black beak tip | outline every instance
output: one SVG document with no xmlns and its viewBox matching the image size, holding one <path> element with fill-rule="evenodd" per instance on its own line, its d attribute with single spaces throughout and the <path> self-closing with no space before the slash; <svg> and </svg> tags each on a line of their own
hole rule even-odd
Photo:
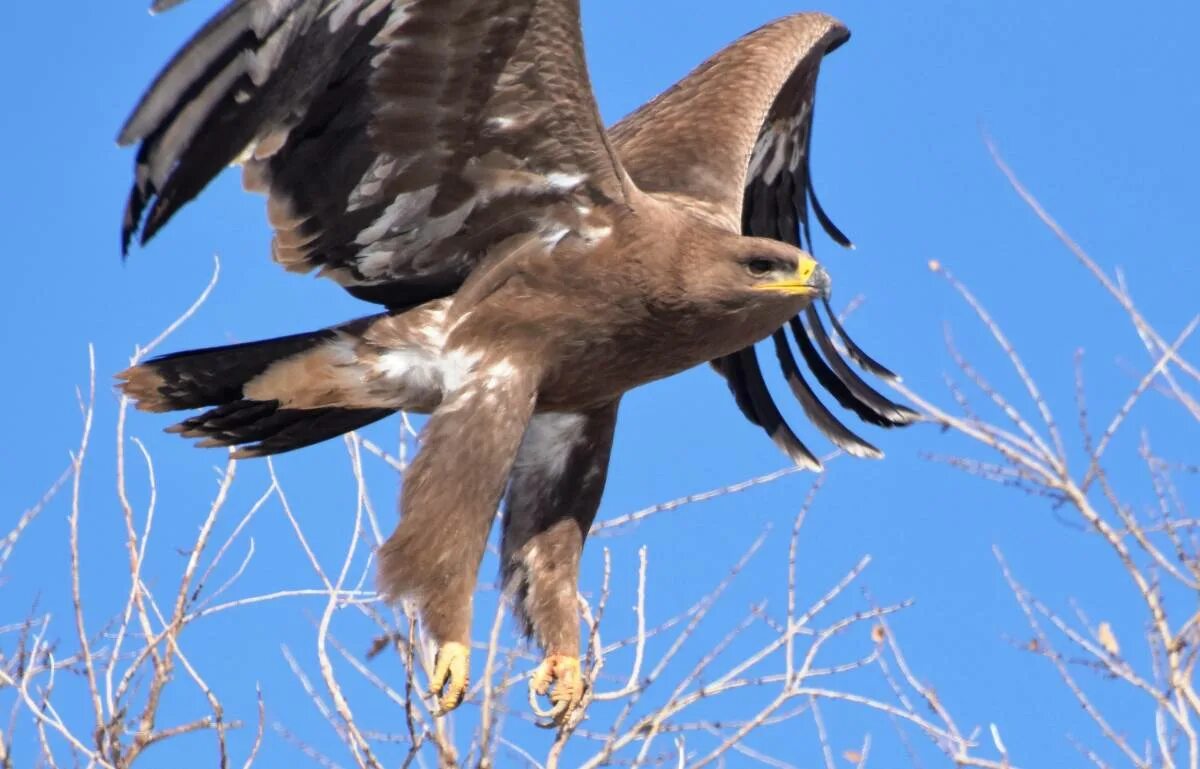
<svg viewBox="0 0 1200 769">
<path fill-rule="evenodd" d="M 820 294 L 822 298 L 828 300 L 831 294 L 832 286 L 832 280 L 825 268 L 818 265 L 813 274 L 811 280 L 813 286 Z"/>
</svg>

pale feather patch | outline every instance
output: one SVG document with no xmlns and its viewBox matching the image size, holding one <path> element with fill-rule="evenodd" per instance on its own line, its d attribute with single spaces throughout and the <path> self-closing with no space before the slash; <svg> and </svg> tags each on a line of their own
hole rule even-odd
<svg viewBox="0 0 1200 769">
<path fill-rule="evenodd" d="M 444 388 L 446 392 L 454 392 L 460 390 L 470 380 L 479 361 L 482 357 L 482 353 L 461 347 L 445 351 L 440 359 Z"/>
<path fill-rule="evenodd" d="M 449 330 L 446 326 L 448 302 L 444 301 L 375 323 L 362 337 L 343 334 L 314 348 L 274 363 L 243 387 L 243 396 L 251 400 L 278 401 L 283 408 L 378 407 L 426 411 L 466 390 L 487 394 L 500 388 L 519 371 L 507 358 L 492 362 L 480 369 L 483 351 L 464 347 L 444 348 Z"/>
<path fill-rule="evenodd" d="M 398 159 L 388 154 L 381 154 L 372 163 L 365 172 L 348 199 L 347 212 L 354 211 L 376 202 L 385 180 L 397 171 Z"/>
<path fill-rule="evenodd" d="M 408 21 L 411 16 L 409 8 L 412 4 L 412 0 L 408 2 L 397 2 L 397 0 L 375 0 L 373 6 L 385 5 L 388 1 L 393 4 L 393 9 L 386 23 L 373 41 L 377 45 L 396 38 L 398 30 Z M 364 20 L 365 14 L 359 18 Z"/>
<path fill-rule="evenodd" d="M 331 406 L 375 406 L 370 401 L 357 370 L 358 358 L 357 339 L 340 333 L 336 338 L 315 348 L 278 361 L 243 386 L 243 396 L 251 400 L 264 401 L 278 401 L 282 408 L 319 408 Z"/>
<path fill-rule="evenodd" d="M 548 481 L 557 478 L 565 471 L 567 462 L 573 449 L 582 439 L 586 418 L 580 414 L 561 412 L 548 412 L 534 415 L 527 428 L 516 458 L 516 465 L 525 471 L 535 473 Z"/>
<path fill-rule="evenodd" d="M 377 241 L 384 237 L 392 226 L 398 222 L 411 220 L 416 213 L 427 209 L 437 194 L 437 186 L 431 186 L 415 191 L 398 195 L 375 220 L 356 235 L 355 244 L 367 245 Z"/>
<path fill-rule="evenodd" d="M 558 244 L 570 231 L 569 227 L 559 224 L 555 224 L 545 228 L 541 234 L 541 239 L 547 248 L 552 248 Z"/>
<path fill-rule="evenodd" d="M 558 190 L 570 190 L 580 185 L 587 177 L 582 174 L 571 174 L 560 172 L 552 172 L 545 177 L 552 188 Z"/>
<path fill-rule="evenodd" d="M 238 166 L 242 165 L 249 167 L 251 161 L 268 159 L 280 150 L 287 142 L 291 128 L 283 127 L 271 131 L 246 145 L 230 164 L 232 166 Z"/>
<path fill-rule="evenodd" d="M 788 162 L 788 170 L 793 173 L 798 169 L 799 165 L 805 154 L 803 149 L 808 143 L 808 133 L 811 129 L 811 123 L 808 119 L 812 104 L 806 100 L 801 106 L 799 114 L 795 116 L 792 134 L 791 149 Z"/>
<path fill-rule="evenodd" d="M 444 349 L 451 328 L 446 327 L 450 300 L 439 300 L 398 316 L 394 316 L 376 324 L 367 332 L 365 340 L 368 349 L 378 351 L 368 359 L 366 377 L 376 398 L 388 399 L 397 408 L 424 410 L 436 407 L 475 376 L 482 353 L 465 348 Z"/>
<path fill-rule="evenodd" d="M 119 385 L 126 397 L 133 399 L 136 408 L 143 411 L 158 412 L 166 412 L 171 410 L 168 398 L 164 397 L 162 390 L 166 383 L 162 376 L 155 371 L 151 366 L 142 365 L 129 368 L 117 374 Z"/>
<path fill-rule="evenodd" d="M 613 228 L 608 224 L 603 226 L 588 226 L 581 229 L 579 234 L 583 238 L 590 244 L 594 244 L 606 238 L 612 234 Z"/>
<path fill-rule="evenodd" d="M 434 395 L 433 401 L 440 399 L 444 377 L 437 356 L 429 351 L 418 348 L 394 349 L 379 356 L 373 367 L 373 373 L 385 381 L 389 390 L 395 390 L 402 401 L 421 401 L 428 400 L 430 395 Z"/>
<path fill-rule="evenodd" d="M 398 196 L 374 222 L 358 234 L 355 243 L 368 246 L 360 251 L 357 267 L 367 282 L 393 279 L 393 261 L 397 253 L 418 253 L 460 231 L 476 204 L 476 199 L 469 199 L 457 208 L 437 218 L 424 218 L 437 192 L 436 185 Z M 442 268 L 446 265 L 423 264 L 415 259 L 405 274 L 413 276 Z"/>
<path fill-rule="evenodd" d="M 290 272 L 306 273 L 312 269 L 313 265 L 308 262 L 308 250 L 302 246 L 290 246 L 283 243 L 277 235 L 271 242 L 271 251 L 272 259 L 286 270 Z M 290 230 L 279 230 L 284 233 Z"/>
<path fill-rule="evenodd" d="M 794 172 L 803 156 L 801 148 L 805 138 L 801 131 L 806 130 L 809 106 L 805 103 L 799 114 L 774 121 L 761 132 L 751 154 L 747 178 L 747 184 L 756 179 L 768 184 L 773 184 L 785 167 Z"/>
<path fill-rule="evenodd" d="M 445 329 L 445 322 L 448 309 L 450 305 L 449 301 L 438 302 L 436 306 L 426 310 L 428 318 L 417 330 L 423 342 L 428 346 L 435 349 L 440 349 L 444 346 L 449 329 Z M 467 312 L 459 320 L 459 324 L 471 313 Z"/>
<path fill-rule="evenodd" d="M 354 11 L 360 10 L 355 23 L 361 26 L 395 0 L 374 0 L 360 9 L 358 3 L 346 2 L 335 3 L 325 11 L 329 16 L 329 30 L 335 32 L 341 28 Z M 403 3 L 394 14 L 399 13 L 407 17 L 407 7 L 411 3 Z"/>
<path fill-rule="evenodd" d="M 374 220 L 357 233 L 354 242 L 362 248 L 357 255 L 356 268 L 364 284 L 395 279 L 395 260 L 398 253 L 419 254 L 461 230 L 474 211 L 499 198 L 548 192 L 569 193 L 587 180 L 586 174 L 555 171 L 544 174 L 495 166 L 495 159 L 477 158 L 464 167 L 463 178 L 474 186 L 476 192 L 454 209 L 436 218 L 428 217 L 429 210 L 439 191 L 437 184 L 396 196 Z M 348 209 L 353 210 L 374 202 L 386 178 L 395 174 L 395 159 L 381 159 L 366 171 L 350 198 Z M 543 241 L 552 247 L 574 229 L 558 221 L 544 223 L 541 234 Z M 423 271 L 419 258 L 409 259 L 405 276 L 419 276 Z M 606 236 L 610 230 L 601 229 L 584 236 L 591 242 Z M 511 118 L 500 116 L 492 119 L 496 126 L 504 127 Z M 445 269 L 444 259 L 440 265 L 428 265 L 429 269 Z"/>
<path fill-rule="evenodd" d="M 504 358 L 496 362 L 492 363 L 485 369 L 484 373 L 485 381 L 497 384 L 510 380 L 517 375 L 518 370 L 509 359 Z"/>
</svg>

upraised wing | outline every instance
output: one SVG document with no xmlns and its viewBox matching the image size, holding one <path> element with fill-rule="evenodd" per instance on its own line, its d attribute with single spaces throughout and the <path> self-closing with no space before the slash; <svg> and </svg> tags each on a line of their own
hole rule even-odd
<svg viewBox="0 0 1200 769">
<path fill-rule="evenodd" d="M 320 271 L 360 297 L 396 308 L 452 293 L 486 254 L 532 243 L 550 249 L 564 237 L 595 232 L 601 204 L 624 201 L 625 176 L 610 151 L 594 102 L 582 52 L 578 0 L 233 0 L 193 38 L 156 79 L 120 133 L 121 144 L 139 143 L 135 176 L 122 231 L 124 248 L 137 233 L 144 243 L 227 165 L 242 161 L 246 188 L 267 193 L 275 259 L 290 271 Z M 156 8 L 171 7 L 179 0 L 158 0 Z"/>
<path fill-rule="evenodd" d="M 809 205 L 828 234 L 844 247 L 851 243 L 826 216 L 813 191 L 809 171 L 809 154 L 816 82 L 822 58 L 847 40 L 850 32 L 832 17 L 816 13 L 790 16 L 767 25 L 738 40 L 705 62 L 680 82 L 615 126 L 609 135 L 626 171 L 641 190 L 670 198 L 707 215 L 712 221 L 744 234 L 779 239 L 812 251 Z M 912 422 L 918 415 L 877 392 L 844 362 L 814 306 L 788 324 L 808 369 L 837 402 L 872 424 L 890 427 Z M 763 428 L 795 462 L 818 470 L 821 461 L 794 435 L 768 390 L 753 346 L 712 363 L 727 381 L 745 417 Z M 881 457 L 880 451 L 846 428 L 819 399 L 798 365 L 782 327 L 773 338 L 783 373 L 809 419 L 841 449 L 858 456 Z M 826 302 L 829 320 L 851 359 L 875 375 L 889 378 L 895 375 L 869 357 L 848 336 Z"/>
</svg>

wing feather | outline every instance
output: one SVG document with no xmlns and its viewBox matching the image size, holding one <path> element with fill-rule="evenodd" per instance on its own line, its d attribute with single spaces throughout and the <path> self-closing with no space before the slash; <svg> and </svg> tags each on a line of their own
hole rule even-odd
<svg viewBox="0 0 1200 769">
<path fill-rule="evenodd" d="M 781 450 L 799 466 L 815 471 L 821 471 L 822 463 L 796 435 L 781 413 L 770 395 L 753 347 L 749 347 L 713 362 L 714 367 L 723 374 L 740 408 L 749 421 L 761 427 Z"/>
<path fill-rule="evenodd" d="M 743 234 L 778 239 L 812 251 L 811 213 L 833 241 L 850 248 L 850 239 L 832 222 L 813 191 L 809 162 L 816 83 L 822 58 L 849 38 L 848 29 L 824 14 L 797 14 L 763 26 L 722 50 L 673 87 L 619 123 L 610 133 L 628 174 L 641 189 L 677 200 Z M 912 422 L 917 415 L 874 390 L 844 363 L 815 310 L 810 308 L 804 321 L 797 317 L 790 324 L 806 365 L 840 405 L 871 423 L 888 427 Z M 767 389 L 753 347 L 712 363 L 727 382 L 744 416 L 764 428 L 786 453 L 801 464 L 810 464 L 811 452 L 798 450 L 791 431 Z M 802 374 L 783 329 L 772 336 L 784 375 L 809 420 L 839 447 L 856 456 L 877 457 L 882 453 L 848 429 L 826 408 Z M 830 322 L 850 358 L 875 376 L 895 376 L 857 346 L 830 311 Z"/>
<path fill-rule="evenodd" d="M 854 433 L 838 420 L 820 400 L 801 372 L 789 345 L 786 334 L 781 328 L 772 335 L 777 355 L 785 377 L 790 387 L 810 421 L 837 446 L 853 456 L 869 458 L 881 458 L 883 453 Z"/>
<path fill-rule="evenodd" d="M 234 0 L 193 38 L 155 81 L 119 135 L 122 143 L 141 142 L 122 234 L 125 247 L 138 232 L 144 243 L 228 164 L 243 162 L 245 187 L 268 194 L 268 218 L 276 231 L 271 253 L 286 269 L 329 276 L 356 295 L 394 307 L 452 293 L 493 248 L 518 236 L 532 236 L 542 250 L 551 249 L 568 234 L 585 239 L 604 230 L 607 205 L 625 203 L 625 177 L 608 144 L 591 92 L 582 50 L 578 0 Z"/>
<path fill-rule="evenodd" d="M 811 306 L 804 312 L 808 323 L 807 329 L 798 316 L 792 319 L 789 325 L 807 363 L 825 389 L 830 392 L 843 407 L 852 410 L 864 421 L 884 427 L 900 426 L 914 421 L 917 413 L 888 399 L 865 382 L 843 361 L 828 336 L 815 309 Z"/>
</svg>

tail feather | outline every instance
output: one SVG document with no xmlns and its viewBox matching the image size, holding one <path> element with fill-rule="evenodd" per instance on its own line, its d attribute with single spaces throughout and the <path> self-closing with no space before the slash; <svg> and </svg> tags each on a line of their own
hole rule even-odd
<svg viewBox="0 0 1200 769">
<path fill-rule="evenodd" d="M 234 454 L 235 458 L 248 458 L 276 454 L 308 446 L 360 428 L 391 415 L 395 410 L 385 408 L 361 409 L 330 407 L 318 409 L 280 409 L 277 401 L 265 402 L 242 400 L 210 410 L 168 429 L 187 437 L 202 438 L 197 447 L 240 446 Z"/>
<path fill-rule="evenodd" d="M 117 378 L 124 392 L 136 400 L 137 408 L 144 411 L 163 412 L 231 403 L 241 398 L 243 385 L 266 370 L 272 363 L 306 351 L 335 336 L 336 328 L 260 341 L 179 352 L 158 357 L 118 373 Z"/>
<path fill-rule="evenodd" d="M 275 454 L 314 444 L 373 423 L 395 412 L 393 408 L 325 406 L 313 408 L 283 407 L 279 400 L 257 400 L 246 397 L 245 386 L 278 362 L 304 355 L 341 334 L 356 335 L 379 316 L 372 316 L 333 328 L 261 341 L 181 352 L 153 359 L 117 374 L 119 385 L 140 410 L 159 412 L 203 408 L 208 410 L 170 427 L 166 431 L 200 439 L 198 446 L 241 446 L 234 456 L 247 457 Z"/>
</svg>

